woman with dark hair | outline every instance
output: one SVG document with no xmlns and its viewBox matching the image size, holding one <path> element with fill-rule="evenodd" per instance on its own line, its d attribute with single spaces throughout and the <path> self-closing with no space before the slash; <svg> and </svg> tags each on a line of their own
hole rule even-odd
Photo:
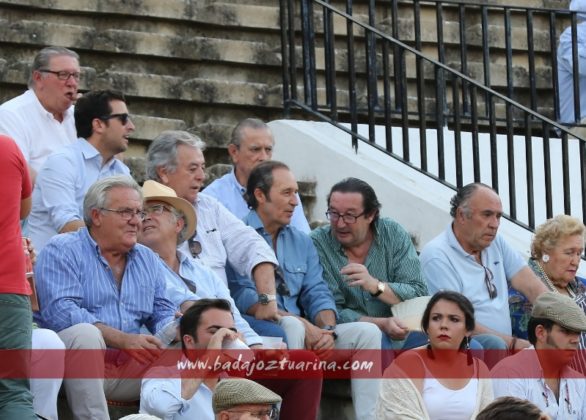
<svg viewBox="0 0 586 420">
<path fill-rule="evenodd" d="M 377 407 L 377 419 L 442 419 L 459 420 L 475 418 L 478 413 L 493 400 L 493 394 L 488 369 L 483 362 L 473 357 L 469 350 L 470 336 L 475 327 L 474 310 L 471 302 L 464 296 L 454 291 L 440 291 L 431 298 L 422 316 L 422 328 L 430 340 L 426 348 L 407 351 L 395 360 L 385 373 L 381 386 Z"/>
</svg>

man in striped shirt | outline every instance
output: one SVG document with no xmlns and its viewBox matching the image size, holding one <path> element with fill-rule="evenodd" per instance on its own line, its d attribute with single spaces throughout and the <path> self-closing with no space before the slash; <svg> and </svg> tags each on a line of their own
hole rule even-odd
<svg viewBox="0 0 586 420">
<path fill-rule="evenodd" d="M 153 335 L 175 319 L 175 307 L 165 296 L 165 276 L 157 255 L 149 249 L 137 243 L 137 235 L 144 218 L 142 192 L 134 180 L 127 176 L 115 176 L 102 179 L 91 186 L 84 200 L 84 219 L 86 226 L 74 232 L 53 237 L 39 255 L 35 269 L 40 308 L 39 323 L 57 332 L 67 347 L 65 389 L 70 407 L 76 419 L 109 419 L 106 398 L 117 401 L 136 401 L 140 393 L 140 373 L 147 368 L 163 345 L 156 336 L 140 333 L 144 325 Z M 106 366 L 112 368 L 109 372 L 116 377 L 105 379 Z M 106 348 L 125 350 L 120 352 L 101 353 Z"/>
</svg>

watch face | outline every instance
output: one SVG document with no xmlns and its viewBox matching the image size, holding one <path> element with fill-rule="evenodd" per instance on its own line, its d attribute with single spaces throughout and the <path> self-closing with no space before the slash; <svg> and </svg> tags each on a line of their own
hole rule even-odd
<svg viewBox="0 0 586 420">
<path fill-rule="evenodd" d="M 268 296 L 265 294 L 260 294 L 259 296 L 258 294 L 258 299 L 259 303 L 264 304 L 262 305 L 267 305 L 269 302 Z"/>
</svg>

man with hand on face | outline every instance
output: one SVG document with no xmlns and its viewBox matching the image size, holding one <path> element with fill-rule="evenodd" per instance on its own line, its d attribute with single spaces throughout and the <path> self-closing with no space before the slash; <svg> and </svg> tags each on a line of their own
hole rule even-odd
<svg viewBox="0 0 586 420">
<path fill-rule="evenodd" d="M 452 290 L 463 294 L 471 301 L 475 309 L 476 325 L 473 336 L 485 349 L 516 350 L 530 346 L 527 341 L 512 337 L 512 331 L 508 300 L 508 282 L 531 301 L 548 289 L 534 274 L 520 254 L 507 243 L 502 236 L 497 234 L 503 212 L 501 200 L 495 191 L 486 185 L 479 183 L 473 183 L 460 188 L 450 202 L 452 221 L 445 231 L 428 243 L 423 249 L 420 256 L 422 268 L 431 294 L 441 290 Z"/>
<path fill-rule="evenodd" d="M 248 179 L 250 173 L 259 163 L 271 159 L 274 146 L 274 137 L 268 125 L 259 119 L 247 118 L 238 123 L 232 133 L 228 150 L 233 166 L 232 171 L 208 185 L 202 193 L 213 196 L 240 220 L 248 214 L 249 209 L 244 196 Z M 295 208 L 291 221 L 291 225 L 306 233 L 310 233 L 310 228 L 303 211 L 303 207 L 298 195 L 298 204 Z"/>
<path fill-rule="evenodd" d="M 187 369 L 179 371 L 167 368 L 156 368 L 145 376 L 142 383 L 140 412 L 158 416 L 162 418 L 213 420 L 216 406 L 212 407 L 212 395 L 217 387 L 221 388 L 218 383 L 221 372 L 203 369 L 202 373 Z M 189 350 L 209 350 L 210 354 L 200 356 L 203 362 L 214 363 L 226 343 L 241 338 L 234 321 L 234 310 L 227 299 L 200 299 L 187 309 L 180 321 L 180 334 L 185 358 L 195 361 Z M 303 380 L 265 379 L 256 381 L 283 396 L 280 420 L 312 420 L 317 417 L 321 390 L 321 380 L 313 378 Z M 249 398 L 253 395 L 242 395 L 241 398 Z"/>
<path fill-rule="evenodd" d="M 193 204 L 197 217 L 196 235 L 183 244 L 182 248 L 211 268 L 226 283 L 226 263 L 229 262 L 239 275 L 251 276 L 261 294 L 274 295 L 275 291 L 274 266 L 277 262 L 274 254 L 269 246 L 251 228 L 246 226 L 214 198 L 199 193 L 205 179 L 205 160 L 203 154 L 204 143 L 197 137 L 185 131 L 164 131 L 152 142 L 147 153 L 147 177 L 169 187 L 173 188 L 178 196 Z M 267 305 L 259 305 L 250 314 L 257 319 L 266 320 L 274 320 L 278 318 L 276 302 L 271 302 Z"/>
<path fill-rule="evenodd" d="M 353 322 L 337 325 L 337 314 L 334 299 L 322 276 L 322 271 L 316 250 L 308 236 L 289 225 L 295 207 L 298 203 L 297 194 L 298 187 L 294 176 L 285 164 L 277 161 L 268 161 L 260 164 L 251 172 L 247 187 L 247 200 L 251 210 L 243 221 L 253 228 L 275 251 L 279 264 L 276 275 L 277 282 L 276 295 L 267 295 L 259 292 L 249 278 L 237 276 L 229 280 L 230 290 L 241 312 L 252 311 L 254 307 L 276 301 L 283 320 L 294 320 L 281 324 L 287 335 L 289 349 L 310 349 L 325 357 L 334 349 L 347 349 L 358 355 L 361 350 L 380 350 L 381 333 L 375 325 L 362 322 Z M 351 385 L 356 419 L 373 419 L 380 379 L 360 379 L 352 378 Z"/>
<path fill-rule="evenodd" d="M 89 92 L 78 100 L 75 109 L 75 121 L 77 132 L 79 137 L 76 142 L 61 149 L 50 156 L 39 172 L 33 193 L 31 214 L 28 220 L 27 233 L 31 238 L 37 250 L 41 251 L 49 239 L 59 233 L 74 231 L 84 226 L 82 207 L 84 196 L 91 185 L 98 180 L 112 175 L 129 175 L 129 168 L 114 156 L 128 149 L 129 136 L 134 130 L 134 125 L 130 120 L 123 93 L 106 90 Z"/>
<path fill-rule="evenodd" d="M 578 349 L 580 334 L 586 330 L 586 315 L 573 299 L 556 292 L 546 292 L 539 296 L 534 303 L 528 326 L 528 336 L 532 346 L 499 362 L 491 371 L 495 397 L 510 396 L 530 401 L 553 419 L 586 419 L 586 379 L 578 372 L 570 368 L 569 365 Z"/>
<path fill-rule="evenodd" d="M 382 349 L 410 348 L 425 344 L 427 340 L 420 332 L 410 332 L 401 320 L 393 316 L 392 305 L 408 299 L 426 295 L 427 288 L 421 272 L 418 257 L 410 237 L 403 227 L 391 219 L 379 217 L 381 206 L 374 190 L 368 183 L 356 178 L 347 178 L 334 185 L 327 198 L 328 208 L 326 215 L 331 223 L 312 232 L 311 237 L 316 248 L 324 271 L 324 277 L 335 299 L 341 323 L 360 321 L 374 323 L 382 332 Z M 403 342 L 409 333 L 408 342 Z"/>
<path fill-rule="evenodd" d="M 139 333 L 144 325 L 153 335 L 175 319 L 175 307 L 165 296 L 165 275 L 158 256 L 149 249 L 137 243 L 137 237 L 144 215 L 141 189 L 131 177 L 115 176 L 99 180 L 90 187 L 84 201 L 84 220 L 87 227 L 66 235 L 58 235 L 51 239 L 38 257 L 35 269 L 39 302 L 41 310 L 37 319 L 40 324 L 57 332 L 68 350 L 96 350 L 67 352 L 66 357 L 65 388 L 69 405 L 76 419 L 109 419 L 106 398 L 118 401 L 136 401 L 140 392 L 140 380 L 132 379 L 155 358 L 157 351 L 164 346 L 156 336 Z M 113 371 L 117 377 L 105 380 L 105 364 L 103 352 L 106 348 L 126 350 L 126 353 L 106 353 L 106 358 L 115 365 Z M 140 362 L 138 366 L 128 355 Z"/>
<path fill-rule="evenodd" d="M 33 185 L 37 174 L 45 160 L 49 155 L 61 147 L 74 142 L 78 136 L 75 130 L 73 104 L 77 100 L 80 77 L 79 55 L 73 51 L 63 47 L 52 46 L 44 48 L 36 55 L 34 59 L 28 84 L 29 90 L 23 94 L 8 101 L 0 106 L 0 133 L 8 134 L 14 139 L 21 150 L 29 167 Z"/>
</svg>

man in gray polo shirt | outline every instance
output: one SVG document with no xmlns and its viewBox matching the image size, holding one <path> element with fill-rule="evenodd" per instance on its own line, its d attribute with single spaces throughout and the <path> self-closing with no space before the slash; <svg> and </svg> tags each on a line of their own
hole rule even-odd
<svg viewBox="0 0 586 420">
<path fill-rule="evenodd" d="M 452 223 L 442 233 L 427 244 L 422 251 L 420 257 L 422 268 L 430 293 L 434 293 L 439 290 L 453 290 L 464 294 L 474 305 L 476 321 L 475 337 L 485 348 L 496 349 L 521 349 L 529 346 L 528 341 L 512 338 L 508 304 L 508 284 L 522 293 L 532 302 L 546 289 L 542 282 L 536 277 L 518 252 L 513 249 L 497 232 L 502 214 L 501 200 L 494 190 L 480 182 L 463 186 L 451 200 Z"/>
</svg>

